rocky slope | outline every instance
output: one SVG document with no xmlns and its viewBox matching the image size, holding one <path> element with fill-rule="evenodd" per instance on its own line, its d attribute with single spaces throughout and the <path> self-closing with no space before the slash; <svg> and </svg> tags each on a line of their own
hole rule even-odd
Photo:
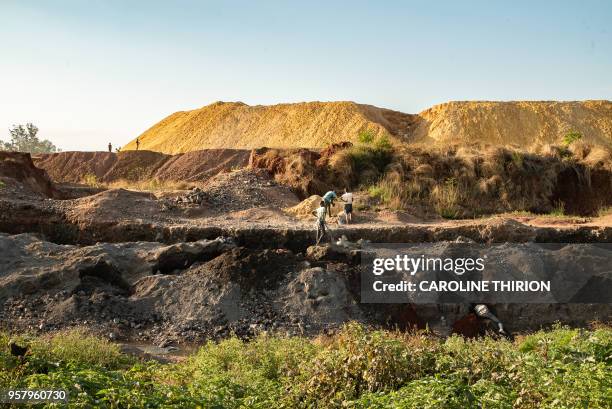
<svg viewBox="0 0 612 409">
<path fill-rule="evenodd" d="M 176 112 L 156 124 L 139 136 L 140 149 L 173 154 L 211 148 L 239 148 L 243 149 L 263 147 L 284 148 L 321 148 L 333 143 L 358 140 L 358 134 L 366 129 L 377 135 L 388 134 L 402 142 L 451 143 L 484 143 L 498 145 L 514 144 L 528 146 L 535 142 L 558 143 L 567 132 L 574 130 L 582 133 L 586 141 L 601 145 L 612 146 L 612 101 L 586 101 L 570 102 L 536 101 L 501 102 L 476 101 L 472 102 L 451 102 L 437 105 L 416 115 L 350 102 L 314 102 L 265 106 L 252 106 L 236 102 L 217 102 L 196 110 Z M 135 139 L 122 148 L 129 151 L 136 148 Z"/>
</svg>

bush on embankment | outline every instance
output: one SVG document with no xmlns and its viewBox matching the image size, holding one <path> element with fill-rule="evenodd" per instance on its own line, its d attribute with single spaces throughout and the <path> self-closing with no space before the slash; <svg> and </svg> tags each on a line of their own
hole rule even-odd
<svg viewBox="0 0 612 409">
<path fill-rule="evenodd" d="M 320 153 L 305 150 L 284 152 L 272 150 L 251 154 L 251 166 L 268 168 L 278 181 L 293 187 L 302 198 L 315 194 L 321 195 L 328 189 L 341 190 L 345 188 L 366 190 L 382 204 L 393 209 L 422 209 L 426 213 L 434 213 L 447 218 L 464 218 L 508 212 L 530 212 L 540 214 L 563 214 L 596 215 L 600 209 L 612 205 L 612 152 L 605 148 L 591 146 L 579 140 L 562 146 L 543 145 L 525 150 L 513 147 L 450 146 L 446 148 L 434 148 L 427 146 L 392 146 L 383 136 L 354 145 L 335 145 Z"/>
<path fill-rule="evenodd" d="M 483 149 L 460 147 L 450 147 L 444 150 L 434 150 L 414 147 L 398 149 L 385 172 L 369 189 L 392 208 L 402 209 L 411 206 L 429 207 L 445 218 L 473 217 L 481 215 L 517 211 L 525 211 L 542 214 L 557 212 L 563 214 L 596 215 L 599 209 L 610 205 L 612 201 L 612 154 L 604 150 L 587 150 L 578 146 L 573 151 L 551 145 L 528 151 L 507 147 L 491 147 Z"/>
<path fill-rule="evenodd" d="M 606 327 L 590 330 L 571 329 L 560 327 L 519 338 L 514 342 L 489 339 L 467 340 L 454 336 L 445 340 L 422 333 L 409 334 L 367 329 L 357 324 L 348 324 L 337 335 L 313 339 L 262 335 L 248 342 L 233 338 L 202 346 L 196 354 L 177 364 L 164 364 L 140 361 L 121 354 L 113 344 L 81 333 L 61 333 L 49 338 L 20 338 L 22 344 L 28 343 L 31 351 L 22 359 L 11 356 L 7 347 L 8 335 L 0 335 L 0 388 L 61 388 L 69 391 L 69 407 L 189 407 L 244 408 L 295 407 L 341 408 L 573 408 L 578 407 L 609 408 L 612 377 L 612 330 Z"/>
</svg>

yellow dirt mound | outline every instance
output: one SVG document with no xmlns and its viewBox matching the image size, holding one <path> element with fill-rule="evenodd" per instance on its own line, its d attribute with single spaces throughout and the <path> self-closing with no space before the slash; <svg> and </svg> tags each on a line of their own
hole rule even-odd
<svg viewBox="0 0 612 409">
<path fill-rule="evenodd" d="M 465 144 L 478 143 L 527 146 L 535 143 L 558 143 L 569 130 L 582 132 L 585 141 L 600 145 L 612 146 L 612 101 L 554 102 L 451 102 L 435 106 L 415 115 L 349 102 L 314 102 L 265 106 L 251 106 L 238 102 L 217 102 L 199 109 L 174 113 L 156 124 L 139 136 L 140 149 L 172 154 L 212 148 L 246 149 L 263 147 L 278 148 L 319 148 L 345 141 L 357 142 L 360 132 L 367 129 L 376 136 L 388 134 L 396 141 L 434 143 L 444 145 L 451 143 Z M 135 139 L 125 146 L 124 150 L 136 149 Z"/>
<path fill-rule="evenodd" d="M 451 102 L 437 105 L 420 113 L 421 121 L 411 137 L 412 141 L 434 142 L 443 144 L 454 143 L 461 144 L 475 142 L 487 143 L 493 145 L 506 145 L 513 144 L 521 146 L 528 146 L 534 143 L 558 143 L 570 130 L 582 133 L 585 141 L 600 145 L 612 145 L 612 101 L 602 101 L 558 102 L 543 101 L 483 102 Z"/>
<path fill-rule="evenodd" d="M 318 195 L 312 195 L 298 204 L 292 207 L 284 208 L 283 211 L 288 214 L 295 217 L 304 219 L 309 218 L 313 218 L 312 212 L 318 208 L 322 199 L 322 197 Z"/>
<path fill-rule="evenodd" d="M 289 104 L 281 104 L 270 106 L 250 106 L 243 103 L 217 102 L 199 109 L 174 113 L 152 127 L 139 136 L 140 149 L 149 150 L 172 154 L 210 148 L 254 148 L 258 147 L 291 148 L 301 147 L 312 148 L 324 147 L 333 143 L 356 140 L 360 131 L 368 129 L 375 135 L 393 134 L 396 126 L 401 126 L 402 118 L 407 124 L 412 119 L 411 115 L 349 102 L 316 102 Z M 123 149 L 136 149 L 135 139 L 126 145 Z"/>
</svg>

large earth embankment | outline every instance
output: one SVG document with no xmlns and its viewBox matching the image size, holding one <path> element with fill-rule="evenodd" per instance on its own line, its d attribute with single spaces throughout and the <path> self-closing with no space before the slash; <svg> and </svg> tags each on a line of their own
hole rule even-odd
<svg viewBox="0 0 612 409">
<path fill-rule="evenodd" d="M 612 101 L 517 101 L 503 102 L 481 101 L 462 101 L 439 104 L 416 115 L 345 101 L 250 106 L 240 102 L 217 102 L 194 110 L 177 112 L 168 116 L 138 136 L 139 148 L 169 154 L 173 154 L 212 148 L 230 148 L 247 149 L 263 147 L 280 148 L 321 148 L 344 141 L 357 142 L 361 133 L 367 131 L 375 138 L 385 134 L 402 143 L 466 144 L 515 145 L 526 147 L 534 143 L 549 144 L 559 143 L 568 132 L 580 132 L 585 142 L 612 147 Z M 135 138 L 125 146 L 123 150 L 136 150 Z"/>
<path fill-rule="evenodd" d="M 162 181 L 176 181 L 189 182 L 205 180 L 221 172 L 248 166 L 250 151 L 235 149 L 209 149 L 204 151 L 196 151 L 183 154 L 170 155 L 151 151 L 128 151 L 116 153 L 106 152 L 64 152 L 48 154 L 40 154 L 32 159 L 37 167 L 44 169 L 54 181 L 79 183 L 88 178 L 94 178 L 98 182 L 107 183 L 124 180 L 129 181 L 157 180 Z"/>
</svg>

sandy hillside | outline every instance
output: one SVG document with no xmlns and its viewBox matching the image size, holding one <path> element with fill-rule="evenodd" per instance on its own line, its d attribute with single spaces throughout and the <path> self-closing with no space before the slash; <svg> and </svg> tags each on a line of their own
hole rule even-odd
<svg viewBox="0 0 612 409">
<path fill-rule="evenodd" d="M 378 136 L 387 133 L 395 135 L 407 134 L 415 116 L 351 102 L 315 102 L 266 106 L 251 106 L 237 102 L 217 102 L 196 110 L 176 112 L 161 121 L 140 135 L 140 149 L 150 150 L 172 154 L 210 148 L 225 148 L 229 147 L 239 149 L 260 147 L 291 148 L 300 147 L 313 148 L 324 147 L 332 143 L 355 140 L 361 130 L 368 129 Z M 135 149 L 135 141 L 132 141 L 122 149 Z"/>
<path fill-rule="evenodd" d="M 546 143 L 558 143 L 565 134 L 572 130 L 581 132 L 587 141 L 600 145 L 612 145 L 612 101 L 553 102 L 547 101 L 483 102 L 453 102 L 437 105 L 418 114 L 422 120 L 411 136 L 414 141 L 424 140 L 445 143 L 453 142 L 461 143 L 478 141 L 498 145 L 516 144 L 522 146 L 527 146 L 535 142 Z"/>
<path fill-rule="evenodd" d="M 570 130 L 580 131 L 586 140 L 598 144 L 612 145 L 612 101 L 584 101 L 580 102 L 451 102 L 435 106 L 415 115 L 349 102 L 316 102 L 262 106 L 251 106 L 237 102 L 217 102 L 196 110 L 176 112 L 156 124 L 139 136 L 141 149 L 172 154 L 211 148 L 247 149 L 265 146 L 279 148 L 318 148 L 342 141 L 356 141 L 361 130 L 368 129 L 378 136 L 387 133 L 405 142 L 421 142 L 446 144 L 450 142 L 462 143 L 481 142 L 498 145 L 515 144 L 525 146 L 534 142 L 557 143 Z M 124 146 L 124 150 L 136 149 L 134 140 Z"/>
</svg>

